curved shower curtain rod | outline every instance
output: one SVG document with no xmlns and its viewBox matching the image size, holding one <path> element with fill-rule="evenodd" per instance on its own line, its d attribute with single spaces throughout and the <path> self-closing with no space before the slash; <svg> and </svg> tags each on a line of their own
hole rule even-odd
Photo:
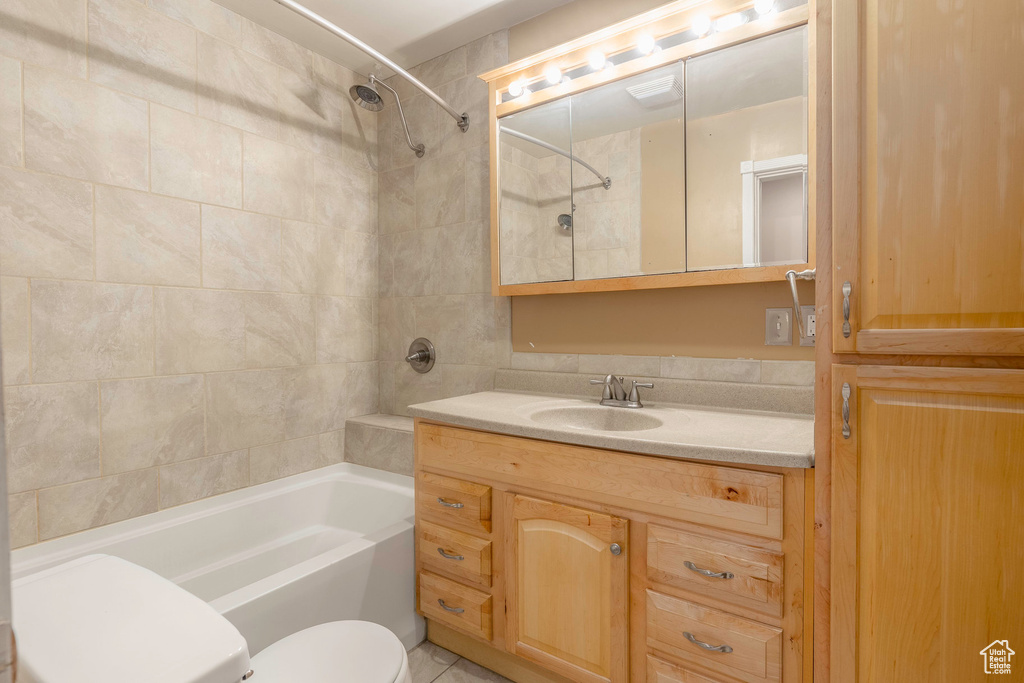
<svg viewBox="0 0 1024 683">
<path fill-rule="evenodd" d="M 467 113 L 460 114 L 432 90 L 393 61 L 367 44 L 328 20 L 299 3 L 292 0 L 273 0 L 276 2 L 302 16 L 344 40 L 376 60 L 404 78 L 430 98 L 455 119 L 460 129 L 464 132 L 468 130 L 470 122 Z"/>
<path fill-rule="evenodd" d="M 552 144 L 546 142 L 540 139 L 504 126 L 499 126 L 499 131 L 512 136 L 542 147 L 567 158 L 581 165 L 597 176 L 606 190 L 610 189 L 612 182 L 611 178 L 603 175 L 592 166 L 575 155 Z"/>
</svg>

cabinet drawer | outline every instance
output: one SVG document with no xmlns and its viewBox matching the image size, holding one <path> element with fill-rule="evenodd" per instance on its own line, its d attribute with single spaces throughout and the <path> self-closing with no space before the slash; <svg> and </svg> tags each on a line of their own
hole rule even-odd
<svg viewBox="0 0 1024 683">
<path fill-rule="evenodd" d="M 491 529 L 491 487 L 484 485 L 424 472 L 419 474 L 416 480 L 416 500 L 418 512 L 447 525 L 453 525 L 473 531 L 490 533 Z"/>
<path fill-rule="evenodd" d="M 709 596 L 737 605 L 754 609 L 775 617 L 782 616 L 784 556 L 779 553 L 650 524 L 648 528 L 648 576 L 651 581 Z M 708 572 L 725 576 L 707 576 Z"/>
<path fill-rule="evenodd" d="M 648 646 L 687 662 L 734 677 L 747 683 L 763 683 L 781 680 L 782 630 L 718 610 L 647 590 L 647 632 Z M 696 640 L 712 646 L 729 646 L 730 652 L 710 651 L 691 641 L 686 634 Z"/>
<path fill-rule="evenodd" d="M 717 680 L 687 670 L 677 665 L 669 663 L 654 656 L 648 655 L 647 660 L 647 666 L 646 683 L 721 683 Z"/>
<path fill-rule="evenodd" d="M 457 577 L 487 587 L 491 586 L 491 563 L 492 557 L 491 542 L 468 534 L 425 521 L 420 521 L 417 530 L 417 553 L 421 564 L 439 572 Z"/>
<path fill-rule="evenodd" d="M 487 433 L 439 425 L 419 423 L 416 430 L 417 463 L 421 467 L 434 467 L 458 474 L 561 495 L 567 495 L 669 518 L 781 540 L 783 529 L 783 476 L 779 474 L 638 455 Z"/>
<path fill-rule="evenodd" d="M 422 571 L 419 575 L 419 608 L 425 617 L 439 621 L 469 634 L 488 640 L 492 639 L 492 599 L 490 595 L 479 590 L 465 586 L 433 574 Z"/>
</svg>

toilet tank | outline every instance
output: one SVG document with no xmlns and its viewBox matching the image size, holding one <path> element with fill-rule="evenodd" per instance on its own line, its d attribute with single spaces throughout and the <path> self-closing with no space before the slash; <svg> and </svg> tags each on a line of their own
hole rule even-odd
<svg viewBox="0 0 1024 683">
<path fill-rule="evenodd" d="M 156 574 L 124 560 L 106 555 L 91 555 L 18 580 L 12 584 L 13 626 L 18 643 L 19 683 L 239 683 L 250 669 L 247 643 L 236 628 L 203 601 Z"/>
</svg>

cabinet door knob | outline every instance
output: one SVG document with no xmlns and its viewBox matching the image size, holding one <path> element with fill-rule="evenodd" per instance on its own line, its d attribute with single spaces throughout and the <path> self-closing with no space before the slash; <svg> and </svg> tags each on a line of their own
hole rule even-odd
<svg viewBox="0 0 1024 683">
<path fill-rule="evenodd" d="M 621 546 L 617 543 L 610 544 L 610 551 L 613 555 L 617 556 L 621 554 L 622 550 Z"/>
<path fill-rule="evenodd" d="M 733 652 L 733 648 L 725 644 L 716 646 L 711 645 L 698 639 L 691 632 L 684 632 L 683 634 L 686 639 L 705 650 L 724 653 L 729 653 Z"/>
<path fill-rule="evenodd" d="M 685 561 L 683 565 L 692 571 L 709 578 L 732 579 L 736 577 L 732 572 L 715 572 L 696 566 L 692 561 Z"/>
<path fill-rule="evenodd" d="M 438 546 L 437 550 L 440 555 L 446 559 L 461 561 L 465 559 L 463 555 L 455 555 L 446 553 L 443 548 L 439 547 Z"/>
<path fill-rule="evenodd" d="M 456 608 L 450 607 L 446 605 L 444 599 L 438 599 L 438 604 L 445 610 L 449 612 L 459 614 L 464 613 L 464 608 Z"/>
<path fill-rule="evenodd" d="M 464 504 L 460 502 L 453 503 L 447 502 L 443 497 L 437 497 L 437 502 L 441 505 L 450 508 L 460 509 L 464 507 Z"/>
</svg>

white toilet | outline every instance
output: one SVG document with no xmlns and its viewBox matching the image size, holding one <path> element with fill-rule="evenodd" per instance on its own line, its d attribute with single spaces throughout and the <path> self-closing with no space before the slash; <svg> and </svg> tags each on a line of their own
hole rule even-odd
<svg viewBox="0 0 1024 683">
<path fill-rule="evenodd" d="M 237 683 L 250 680 L 254 683 L 411 683 L 407 654 L 399 638 L 381 625 L 358 621 L 341 621 L 318 625 L 288 636 L 267 648 L 250 660 L 247 643 L 235 627 L 206 603 L 158 575 L 122 559 L 105 555 L 91 555 L 15 581 L 12 585 L 13 621 L 18 643 L 20 683 Z"/>
</svg>

